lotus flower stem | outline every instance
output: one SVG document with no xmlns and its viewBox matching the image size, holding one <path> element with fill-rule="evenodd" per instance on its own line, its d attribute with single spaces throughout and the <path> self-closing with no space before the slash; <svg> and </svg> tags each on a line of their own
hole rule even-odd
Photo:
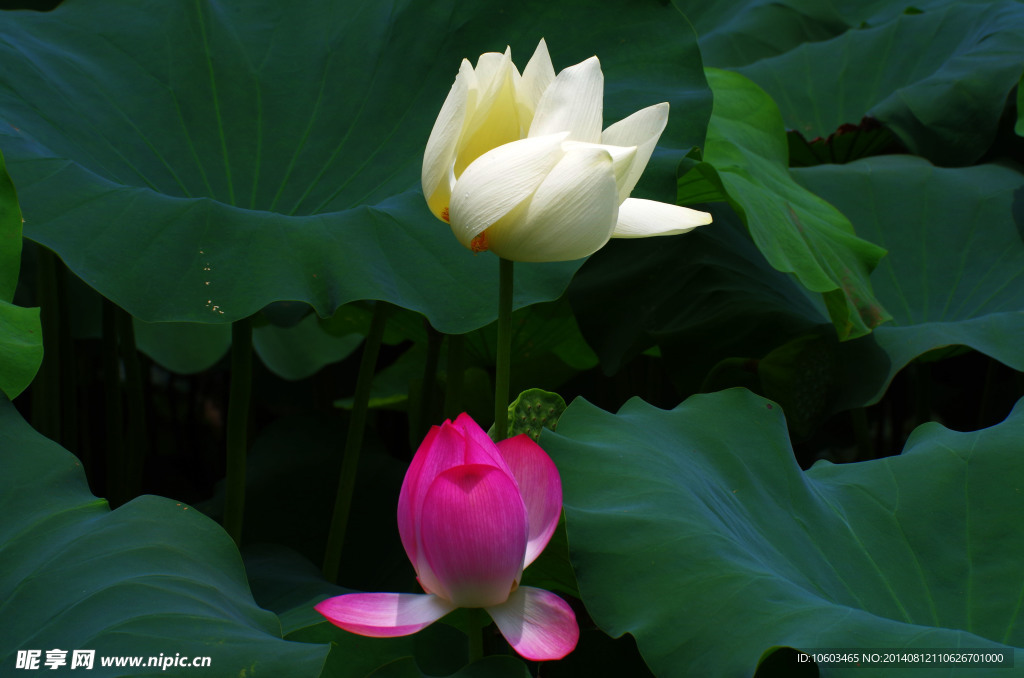
<svg viewBox="0 0 1024 678">
<path fill-rule="evenodd" d="M 866 409 L 862 407 L 850 410 L 851 425 L 858 450 L 858 459 L 866 460 L 876 458 L 869 431 Z"/>
<path fill-rule="evenodd" d="M 124 456 L 123 415 L 118 348 L 116 308 L 112 301 L 104 298 L 102 312 L 102 346 L 103 377 L 105 396 L 105 421 L 107 441 L 106 448 L 106 463 L 107 469 L 106 494 L 108 501 L 116 505 L 121 503 L 121 490 L 124 484 Z"/>
<path fill-rule="evenodd" d="M 34 428 L 45 436 L 59 443 L 66 442 L 61 439 L 61 397 L 60 378 L 64 370 L 60 370 L 60 335 L 59 328 L 65 318 L 60 305 L 59 284 L 57 274 L 58 260 L 51 251 L 40 246 L 38 250 L 37 279 L 37 303 L 40 307 L 40 314 L 44 351 L 44 358 L 32 389 L 32 423 Z"/>
<path fill-rule="evenodd" d="M 507 437 L 510 371 L 511 335 L 511 319 L 513 300 L 513 261 L 500 258 L 498 330 L 496 356 L 494 440 L 501 441 Z"/>
<path fill-rule="evenodd" d="M 365 341 L 359 369 L 339 480 L 323 563 L 323 575 L 331 582 L 336 582 L 341 561 L 341 556 L 347 525 L 369 405 L 372 382 L 386 322 L 388 303 L 377 301 Z"/>
<path fill-rule="evenodd" d="M 479 660 L 484 656 L 483 639 L 483 630 L 487 626 L 488 620 L 487 616 L 482 608 L 472 608 L 467 609 L 468 617 L 467 627 L 468 639 L 468 663 L 471 664 Z"/>
<path fill-rule="evenodd" d="M 247 438 L 252 376 L 252 321 L 247 318 L 232 323 L 231 376 L 227 421 L 227 458 L 224 527 L 237 545 L 241 544 L 245 498 Z"/>
<path fill-rule="evenodd" d="M 446 375 L 446 387 L 444 407 L 444 418 L 453 419 L 463 410 L 461 402 L 465 364 L 464 357 L 465 335 L 448 335 L 448 341 Z"/>
<path fill-rule="evenodd" d="M 148 440 L 146 433 L 146 419 L 144 390 L 141 365 L 136 345 L 132 315 L 122 309 L 114 307 L 120 356 L 125 372 L 125 383 L 127 398 L 127 410 L 125 420 L 127 424 L 127 446 L 122 447 L 124 452 L 123 501 L 128 501 L 141 493 L 144 461 L 147 454 Z"/>
<path fill-rule="evenodd" d="M 434 422 L 435 417 L 440 414 L 435 395 L 437 387 L 437 374 L 442 344 L 444 340 L 444 335 L 436 330 L 425 318 L 423 322 L 427 337 L 427 353 L 421 385 L 417 416 L 409 435 L 414 447 Z"/>
</svg>

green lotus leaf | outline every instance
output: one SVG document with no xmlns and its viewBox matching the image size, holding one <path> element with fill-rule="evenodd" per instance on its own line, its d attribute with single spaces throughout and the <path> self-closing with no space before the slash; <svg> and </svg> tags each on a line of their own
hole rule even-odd
<svg viewBox="0 0 1024 678">
<path fill-rule="evenodd" d="M 891 323 L 876 329 L 872 336 L 842 347 L 847 375 L 843 385 L 843 405 L 849 408 L 878 401 L 897 372 L 918 356 L 945 346 L 967 345 L 1018 370 L 1024 370 L 1024 346 L 1019 339 L 1024 333 L 1024 240 L 1021 236 L 1024 173 L 998 164 L 955 169 L 934 167 L 923 159 L 906 156 L 869 158 L 843 166 L 821 166 L 792 171 L 797 181 L 842 209 L 862 235 L 887 248 L 890 253 L 871 277 L 877 296 L 894 317 Z"/>
<path fill-rule="evenodd" d="M 224 531 L 198 511 L 178 502 L 153 496 L 140 497 L 114 511 L 90 492 L 79 460 L 33 430 L 7 400 L 0 403 L 0 516 L 0 559 L 5 565 L 0 572 L 0 613 L 7 622 L 0 637 L 0 664 L 6 672 L 14 667 L 18 650 L 54 649 L 73 650 L 95 650 L 95 660 L 89 676 L 124 676 L 125 669 L 101 666 L 103 657 L 149 657 L 168 656 L 209 657 L 216 675 L 258 675 L 319 676 L 329 646 L 283 641 L 277 616 L 258 607 L 251 597 L 237 549 Z M 167 675 L 164 668 L 143 666 L 132 670 L 133 677 Z"/>
<path fill-rule="evenodd" d="M 904 14 L 875 27 L 849 31 L 828 41 L 808 42 L 777 57 L 762 60 L 740 69 L 777 101 L 785 123 L 808 138 L 828 136 L 843 124 L 859 122 L 866 115 L 877 119 L 893 131 L 912 152 L 940 164 L 968 165 L 982 156 L 992 143 L 1009 94 L 1018 82 L 1024 60 L 1024 4 L 1008 1 L 986 4 L 954 4 L 917 14 Z"/>
<path fill-rule="evenodd" d="M 289 380 L 301 380 L 313 375 L 325 366 L 345 359 L 363 343 L 363 335 L 353 333 L 337 337 L 324 330 L 315 314 L 310 314 L 293 327 L 280 327 L 270 324 L 254 328 L 253 339 L 254 349 L 266 366 L 277 375 Z"/>
<path fill-rule="evenodd" d="M 32 381 L 39 369 L 43 358 L 42 334 L 39 308 L 22 308 L 12 303 L 17 285 L 20 269 L 22 245 L 22 215 L 14 186 L 7 173 L 2 155 L 0 155 L 0 389 L 10 400 L 19 395 Z"/>
<path fill-rule="evenodd" d="M 22 245 L 22 231 L 23 217 L 20 209 L 16 190 L 7 172 L 4 157 L 0 154 L 0 300 L 12 301 L 18 282 L 20 268 Z"/>
<path fill-rule="evenodd" d="M 766 92 L 740 74 L 708 68 L 707 75 L 714 94 L 714 106 L 702 160 L 678 179 L 679 203 L 686 204 L 726 199 L 744 220 L 758 248 L 776 270 L 794 274 L 806 288 L 822 294 L 840 340 L 862 336 L 890 317 L 872 293 L 869 275 L 885 252 L 879 247 L 857 237 L 848 219 L 831 205 L 796 183 L 788 173 L 787 143 L 778 109 Z"/>
<path fill-rule="evenodd" d="M 473 256 L 426 209 L 419 186 L 421 156 L 427 137 L 462 60 L 510 46 L 521 68 L 543 36 L 559 69 L 599 53 L 606 78 L 605 117 L 609 124 L 644 106 L 670 101 L 671 121 L 636 195 L 672 200 L 677 160 L 701 139 L 711 105 L 692 28 L 676 9 L 658 2 L 527 2 L 511 12 L 482 0 L 389 4 L 311 0 L 285 6 L 268 0 L 143 0 L 127 6 L 113 0 L 67 0 L 51 13 L 9 12 L 0 26 L 0 142 L 22 194 L 27 236 L 54 250 L 84 281 L 141 320 L 223 323 L 246 317 L 278 299 L 307 302 L 324 318 L 352 299 L 383 299 L 426 315 L 437 330 L 459 333 L 486 325 L 496 316 L 497 260 L 491 255 Z M 557 298 L 581 262 L 517 266 L 516 306 Z"/>
<path fill-rule="evenodd" d="M 806 42 L 815 42 L 831 38 L 846 31 L 849 25 L 837 11 L 834 3 L 824 3 L 805 0 L 717 0 L 713 3 L 702 0 L 673 0 L 674 4 L 692 21 L 697 32 L 702 56 L 706 65 L 718 68 L 732 68 L 784 53 Z"/>
<path fill-rule="evenodd" d="M 27 388 L 34 378 L 40 367 L 43 357 L 42 335 L 39 308 L 23 308 L 0 299 L 0 390 L 9 398 L 14 398 Z"/>
<path fill-rule="evenodd" d="M 1024 465 L 1019 442 L 1024 432 L 1024 403 L 997 427 L 961 434 L 931 423 L 916 429 L 900 456 L 842 466 L 821 461 L 805 472 L 796 465 L 780 407 L 741 388 L 693 397 L 669 412 L 633 399 L 614 415 L 578 399 L 562 415 L 557 432 L 545 432 L 540 441 L 558 465 L 563 481 L 569 543 L 583 601 L 596 623 L 610 635 L 632 634 L 652 671 L 659 676 L 751 676 L 760 659 L 775 648 L 986 648 L 1010 653 L 1024 645 L 1021 577 Z M 906 676 L 906 666 L 876 671 L 822 663 L 821 676 Z M 943 676 L 979 676 L 976 667 L 941 669 Z"/>
<path fill-rule="evenodd" d="M 605 373 L 613 373 L 650 346 L 660 345 L 667 371 L 684 393 L 697 392 L 714 365 L 729 357 L 742 356 L 757 358 L 795 336 L 821 328 L 834 336 L 820 296 L 812 294 L 791 277 L 773 269 L 755 246 L 739 217 L 726 205 L 710 205 L 715 227 L 698 229 L 682 238 L 613 243 L 587 260 L 570 287 L 568 295 L 584 336 L 598 354 Z"/>
<path fill-rule="evenodd" d="M 228 325 L 212 325 L 201 323 L 150 323 L 133 318 L 133 328 L 138 349 L 166 369 L 181 374 L 193 374 L 209 369 L 223 358 L 231 347 L 231 331 Z"/>
</svg>

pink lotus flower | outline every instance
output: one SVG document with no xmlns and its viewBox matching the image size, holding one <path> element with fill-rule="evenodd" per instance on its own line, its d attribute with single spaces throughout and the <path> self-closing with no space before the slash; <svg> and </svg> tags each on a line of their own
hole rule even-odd
<svg viewBox="0 0 1024 678">
<path fill-rule="evenodd" d="M 414 634 L 458 607 L 486 609 L 506 639 L 521 656 L 533 660 L 560 659 L 574 649 L 580 632 L 573 611 L 567 603 L 550 591 L 519 585 L 523 571 L 543 551 L 557 526 L 562 504 L 560 479 L 556 467 L 546 453 L 525 434 L 495 444 L 467 414 L 461 414 L 457 419 L 432 428 L 418 449 L 403 482 L 398 505 L 398 525 L 403 545 L 426 594 L 352 593 L 323 600 L 315 608 L 332 623 L 351 632 L 371 637 L 390 637 Z"/>
</svg>

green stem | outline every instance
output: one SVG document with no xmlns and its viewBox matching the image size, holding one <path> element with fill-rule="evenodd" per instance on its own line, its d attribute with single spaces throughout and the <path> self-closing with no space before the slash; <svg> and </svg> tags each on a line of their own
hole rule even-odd
<svg viewBox="0 0 1024 678">
<path fill-rule="evenodd" d="M 471 664 L 479 660 L 484 656 L 483 641 L 483 631 L 486 625 L 486 614 L 482 608 L 469 608 L 467 629 L 468 635 L 468 663 Z"/>
<path fill-rule="evenodd" d="M 978 417 L 977 428 L 984 428 L 996 423 L 995 419 L 994 408 L 997 374 L 1000 364 L 997 360 L 990 358 L 988 360 Z"/>
<path fill-rule="evenodd" d="M 102 309 L 102 351 L 103 379 L 105 398 L 106 454 L 106 496 L 113 506 L 117 506 L 125 501 L 124 483 L 123 424 L 122 402 L 116 314 L 117 308 L 111 301 L 104 299 Z"/>
<path fill-rule="evenodd" d="M 51 251 L 39 246 L 37 250 L 37 303 L 41 308 L 40 315 L 44 354 L 44 360 L 32 386 L 32 423 L 34 428 L 49 439 L 60 442 L 61 407 L 60 386 L 60 315 L 56 257 Z"/>
<path fill-rule="evenodd" d="M 71 331 L 70 314 L 70 306 L 68 298 L 68 280 L 69 272 L 61 260 L 54 255 L 54 270 L 57 294 L 59 361 L 60 367 L 58 383 L 60 398 L 60 442 L 63 447 L 74 454 L 79 454 L 79 426 L 77 408 L 77 374 L 79 365 L 74 356 L 75 347 Z"/>
<path fill-rule="evenodd" d="M 424 325 L 427 336 L 427 352 L 417 412 L 417 420 L 411 432 L 414 445 L 418 443 L 429 429 L 438 413 L 437 401 L 435 399 L 435 393 L 437 386 L 437 373 L 441 348 L 444 336 L 430 325 L 429 321 L 424 320 Z"/>
<path fill-rule="evenodd" d="M 323 563 L 323 574 L 330 582 L 335 582 L 338 576 L 359 459 L 369 406 L 369 402 L 374 372 L 385 327 L 388 304 L 379 300 L 376 304 L 362 354 L 339 480 Z"/>
<path fill-rule="evenodd" d="M 869 460 L 876 458 L 869 433 L 869 429 L 867 416 L 865 407 L 850 409 L 851 422 L 855 440 L 858 450 L 858 460 Z"/>
<path fill-rule="evenodd" d="M 252 377 L 252 322 L 247 318 L 233 322 L 232 331 L 230 393 L 229 397 L 227 421 L 227 457 L 224 526 L 237 545 L 241 544 L 245 499 L 247 439 Z"/>
<path fill-rule="evenodd" d="M 464 355 L 465 335 L 448 335 L 448 345 L 446 375 L 446 387 L 444 407 L 444 417 L 454 420 L 462 410 L 462 393 L 464 380 L 465 364 Z"/>
<path fill-rule="evenodd" d="M 511 347 L 511 318 L 513 302 L 513 261 L 500 259 L 498 330 L 496 355 L 494 439 L 499 442 L 507 437 Z"/>
<path fill-rule="evenodd" d="M 912 362 L 908 367 L 913 383 L 914 403 L 914 427 L 918 426 L 931 420 L 931 397 L 932 383 L 929 364 L 922 362 Z"/>
<path fill-rule="evenodd" d="M 141 366 L 136 346 L 132 315 L 116 307 L 116 318 L 121 360 L 125 369 L 125 383 L 127 399 L 127 448 L 127 453 L 124 457 L 125 500 L 131 499 L 141 494 L 143 465 L 147 454 L 148 439 L 146 433 L 146 420 L 145 399 Z"/>
</svg>

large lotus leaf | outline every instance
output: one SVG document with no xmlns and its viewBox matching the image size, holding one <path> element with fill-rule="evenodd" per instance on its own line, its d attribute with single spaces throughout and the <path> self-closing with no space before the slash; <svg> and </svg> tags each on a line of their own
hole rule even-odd
<svg viewBox="0 0 1024 678">
<path fill-rule="evenodd" d="M 836 10 L 852 28 L 862 28 L 876 26 L 894 19 L 901 15 L 906 14 L 910 15 L 937 11 L 951 5 L 987 5 L 992 4 L 992 0 L 916 0 L 912 2 L 894 2 L 890 0 L 836 0 L 832 3 Z"/>
<path fill-rule="evenodd" d="M 557 433 L 545 432 L 540 441 L 558 465 L 563 480 L 569 541 L 582 597 L 592 617 L 609 635 L 633 634 L 650 668 L 659 676 L 749 676 L 769 648 L 1002 648 L 1024 645 L 1020 563 L 1024 555 L 1024 458 L 1020 453 L 1024 408 L 1021 402 L 1004 424 L 974 433 L 959 433 L 928 423 L 912 434 L 902 455 L 844 466 L 820 462 L 804 473 L 795 462 L 780 407 L 741 388 L 693 397 L 669 412 L 634 399 L 613 415 L 577 399 L 561 418 Z M 822 664 L 822 676 L 906 676 L 907 667 L 875 672 Z M 941 669 L 937 675 L 979 675 L 977 668 Z"/>
<path fill-rule="evenodd" d="M 911 151 L 940 164 L 968 164 L 981 157 L 992 143 L 1009 94 L 1018 81 L 1024 59 L 1024 4 L 1007 1 L 983 5 L 953 5 L 918 14 L 905 14 L 878 27 L 847 32 L 831 40 L 805 44 L 778 57 L 764 59 L 739 70 L 765 89 L 779 105 L 786 125 L 801 132 L 806 138 L 828 136 L 842 124 L 859 122 L 866 114 L 874 117 L 891 129 Z"/>
<path fill-rule="evenodd" d="M 735 356 L 759 357 L 787 339 L 830 322 L 821 302 L 790 277 L 773 269 L 757 249 L 739 218 L 727 205 L 711 205 L 715 227 L 700 229 L 681 238 L 614 243 L 588 259 L 569 288 L 569 297 L 583 333 L 598 354 L 605 372 L 616 373 L 621 365 L 651 346 L 661 345 L 663 357 L 672 362 L 671 373 L 694 392 L 713 365 L 724 358 Z"/>
<path fill-rule="evenodd" d="M 41 364 L 43 356 L 42 337 L 39 308 L 23 308 L 12 304 L 19 277 L 22 245 L 22 216 L 15 189 L 6 171 L 3 156 L 0 154 L 0 392 L 12 399 L 21 393 L 31 383 Z"/>
<path fill-rule="evenodd" d="M 362 343 L 363 336 L 354 332 L 338 335 L 328 331 L 315 314 L 309 314 L 292 326 L 286 327 L 268 323 L 264 317 L 253 329 L 253 349 L 263 364 L 275 374 L 287 380 L 305 379 L 327 365 L 344 359 Z M 135 318 L 134 326 L 138 348 L 167 369 L 182 374 L 196 373 L 210 368 L 225 356 L 231 346 L 231 331 L 229 326 L 198 323 L 148 323 Z"/>
<path fill-rule="evenodd" d="M 843 210 L 862 235 L 887 248 L 890 253 L 871 277 L 879 298 L 893 316 L 893 322 L 876 329 L 872 336 L 843 347 L 850 354 L 843 362 L 850 372 L 845 384 L 845 405 L 852 407 L 879 400 L 894 375 L 914 358 L 936 348 L 964 344 L 1019 370 L 1024 370 L 1024 244 L 1024 174 L 1004 166 L 988 165 L 957 169 L 937 168 L 922 159 L 904 155 L 866 159 L 843 166 L 821 166 L 792 171 L 797 180 Z"/>
<path fill-rule="evenodd" d="M 293 327 L 280 327 L 270 323 L 254 328 L 253 339 L 254 349 L 266 366 L 277 375 L 287 380 L 301 380 L 313 375 L 325 366 L 346 359 L 363 341 L 363 336 L 357 333 L 335 336 L 324 329 L 315 314 L 310 314 Z"/>
<path fill-rule="evenodd" d="M 784 53 L 806 42 L 814 42 L 829 39 L 847 30 L 848 24 L 837 12 L 832 3 L 824 3 L 817 0 L 717 0 L 711 3 L 704 0 L 673 0 L 673 2 L 693 23 L 698 35 L 702 57 L 706 65 L 718 68 L 732 68 Z"/>
<path fill-rule="evenodd" d="M 193 374 L 209 369 L 226 355 L 231 345 L 231 326 L 196 323 L 150 323 L 134 318 L 133 325 L 137 348 L 166 369 L 181 374 Z"/>
<path fill-rule="evenodd" d="M 786 53 L 804 44 L 824 41 L 843 34 L 848 30 L 875 26 L 888 22 L 905 13 L 912 14 L 942 9 L 949 5 L 989 4 L 991 0 L 917 0 L 912 3 L 893 2 L 889 0 L 836 0 L 826 3 L 815 0 L 718 0 L 711 2 L 700 0 L 672 0 L 674 4 L 692 21 L 698 35 L 702 58 L 707 66 L 719 68 L 735 68 Z"/>
<path fill-rule="evenodd" d="M 329 647 L 282 641 L 278 617 L 256 606 L 249 591 L 238 550 L 221 528 L 198 511 L 170 500 L 146 495 L 110 512 L 106 502 L 91 495 L 79 460 L 30 428 L 8 401 L 0 402 L 0 531 L 0 618 L 4 619 L 0 642 L 0 663 L 5 674 L 15 666 L 17 650 L 96 650 L 95 665 L 89 675 L 122 676 L 123 669 L 101 667 L 102 656 L 209 656 L 216 675 L 261 675 L 318 676 Z M 131 676 L 168 675 L 159 668 L 139 668 Z"/>
<path fill-rule="evenodd" d="M 599 53 L 606 77 L 605 117 L 608 124 L 645 106 L 668 100 L 673 108 L 670 123 L 638 194 L 653 190 L 669 200 L 679 157 L 700 141 L 711 105 L 692 28 L 674 8 L 655 2 L 529 1 L 507 9 L 482 0 L 451 0 L 433 3 L 311 0 L 285 5 L 267 0 L 146 0 L 128 5 L 110 0 L 68 0 L 52 12 L 7 14 L 1 27 L 0 138 L 22 192 L 29 237 L 54 249 L 78 276 L 141 320 L 220 323 L 246 317 L 274 300 L 307 301 L 323 317 L 354 299 L 384 299 L 425 314 L 439 331 L 464 332 L 489 323 L 496 315 L 497 260 L 491 255 L 475 256 L 457 244 L 446 225 L 429 215 L 418 185 L 424 144 L 462 59 L 510 46 L 521 68 L 543 36 L 559 69 Z M 558 297 L 580 262 L 518 267 L 517 305 Z"/>
<path fill-rule="evenodd" d="M 708 68 L 708 79 L 714 93 L 714 105 L 702 160 L 681 177 L 678 183 L 680 204 L 726 199 L 745 221 L 758 248 L 777 271 L 792 273 L 810 290 L 822 293 L 840 340 L 864 335 L 890 317 L 872 293 L 869 275 L 885 252 L 879 247 L 857 237 L 848 219 L 831 205 L 796 183 L 789 174 L 787 142 L 778 108 L 763 90 L 740 74 Z"/>
</svg>

